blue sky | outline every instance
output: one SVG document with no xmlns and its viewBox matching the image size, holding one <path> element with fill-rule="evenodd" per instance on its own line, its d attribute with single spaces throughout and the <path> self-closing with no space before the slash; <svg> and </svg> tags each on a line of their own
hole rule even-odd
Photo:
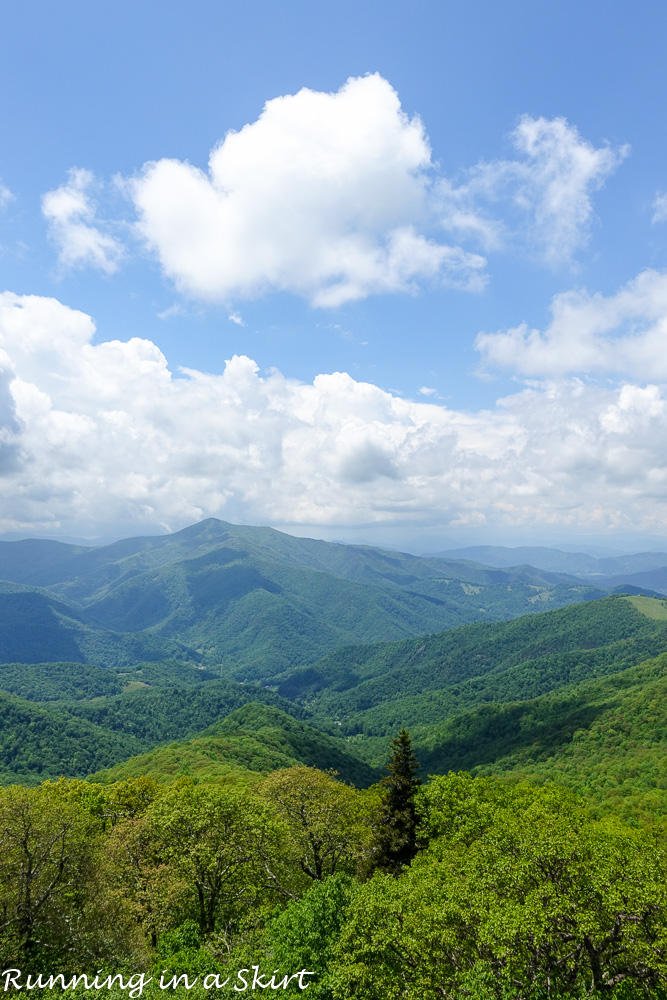
<svg viewBox="0 0 667 1000">
<path fill-rule="evenodd" d="M 312 534 L 427 549 L 448 543 L 600 540 L 646 543 L 665 535 L 667 378 L 667 158 L 664 6 L 591 2 L 268 3 L 66 2 L 4 4 L 0 46 L 0 192 L 1 354 L 0 532 L 92 536 L 173 530 L 209 515 Z"/>
</svg>

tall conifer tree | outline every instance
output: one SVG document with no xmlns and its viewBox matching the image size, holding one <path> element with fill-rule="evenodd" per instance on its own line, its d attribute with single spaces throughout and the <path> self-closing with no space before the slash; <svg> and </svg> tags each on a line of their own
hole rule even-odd
<svg viewBox="0 0 667 1000">
<path fill-rule="evenodd" d="M 386 766 L 389 773 L 381 782 L 384 791 L 382 812 L 377 832 L 377 843 L 376 866 L 384 870 L 397 873 L 412 861 L 417 852 L 415 793 L 422 781 L 416 776 L 420 766 L 412 748 L 412 741 L 406 729 L 402 728 L 391 744 L 391 753 Z"/>
</svg>

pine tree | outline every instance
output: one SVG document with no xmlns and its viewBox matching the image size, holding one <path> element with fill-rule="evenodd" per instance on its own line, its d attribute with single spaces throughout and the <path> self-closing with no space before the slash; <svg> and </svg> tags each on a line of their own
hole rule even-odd
<svg viewBox="0 0 667 1000">
<path fill-rule="evenodd" d="M 391 753 L 386 766 L 389 774 L 380 781 L 384 791 L 382 811 L 377 830 L 377 845 L 375 863 L 378 868 L 396 873 L 411 862 L 417 852 L 415 793 L 421 782 L 416 776 L 420 765 L 413 751 L 411 738 L 403 727 L 397 737 L 392 740 Z"/>
</svg>

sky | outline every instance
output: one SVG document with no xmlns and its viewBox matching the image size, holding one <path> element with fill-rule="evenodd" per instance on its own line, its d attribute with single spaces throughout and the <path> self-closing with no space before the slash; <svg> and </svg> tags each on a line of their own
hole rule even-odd
<svg viewBox="0 0 667 1000">
<path fill-rule="evenodd" d="M 124 0 L 4 0 L 0 13 L 0 532 L 4 537 L 107 538 L 174 531 L 209 516 L 312 536 L 429 551 L 468 544 L 604 544 L 625 548 L 667 547 L 667 133 L 664 126 L 667 24 L 663 2 L 646 0 L 632 9 L 617 0 L 445 0 L 328 2 Z"/>
</svg>

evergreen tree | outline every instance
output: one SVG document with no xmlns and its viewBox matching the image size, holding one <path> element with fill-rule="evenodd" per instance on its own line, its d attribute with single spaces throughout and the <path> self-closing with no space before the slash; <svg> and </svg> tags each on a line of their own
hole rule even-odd
<svg viewBox="0 0 667 1000">
<path fill-rule="evenodd" d="M 415 793 L 421 782 L 416 775 L 420 765 L 412 749 L 412 741 L 406 729 L 402 728 L 391 744 L 391 753 L 386 766 L 389 774 L 382 779 L 383 795 L 382 810 L 377 830 L 377 845 L 375 861 L 377 867 L 386 871 L 397 873 L 412 861 L 417 852 L 417 820 L 415 802 Z"/>
</svg>

